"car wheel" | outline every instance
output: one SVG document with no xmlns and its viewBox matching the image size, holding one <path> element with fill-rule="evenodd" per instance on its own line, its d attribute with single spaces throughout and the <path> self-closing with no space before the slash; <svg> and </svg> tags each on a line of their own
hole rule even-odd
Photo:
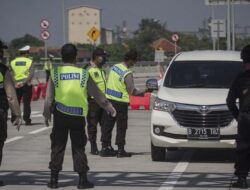
<svg viewBox="0 0 250 190">
<path fill-rule="evenodd" d="M 154 146 L 151 142 L 151 153 L 152 161 L 165 161 L 165 159 L 166 151 L 164 147 L 160 147 Z"/>
</svg>

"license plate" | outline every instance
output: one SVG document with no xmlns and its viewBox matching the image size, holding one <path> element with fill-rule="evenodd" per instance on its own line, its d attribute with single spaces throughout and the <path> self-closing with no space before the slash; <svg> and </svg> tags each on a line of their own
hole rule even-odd
<svg viewBox="0 0 250 190">
<path fill-rule="evenodd" d="M 201 140 L 218 139 L 220 138 L 220 129 L 218 128 L 187 128 L 187 138 L 189 139 L 191 139 L 196 140 L 194 139 Z"/>
</svg>

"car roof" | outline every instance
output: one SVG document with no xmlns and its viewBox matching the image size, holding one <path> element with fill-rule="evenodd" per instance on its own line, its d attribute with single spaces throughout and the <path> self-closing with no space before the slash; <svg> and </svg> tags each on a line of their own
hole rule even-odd
<svg viewBox="0 0 250 190">
<path fill-rule="evenodd" d="M 182 52 L 177 55 L 174 59 L 176 61 L 200 61 L 198 60 L 211 61 L 215 60 L 218 61 L 242 61 L 240 58 L 240 52 L 238 51 L 231 51 L 215 50 L 217 51 L 209 50 L 198 50 L 196 51 L 192 51 Z"/>
</svg>

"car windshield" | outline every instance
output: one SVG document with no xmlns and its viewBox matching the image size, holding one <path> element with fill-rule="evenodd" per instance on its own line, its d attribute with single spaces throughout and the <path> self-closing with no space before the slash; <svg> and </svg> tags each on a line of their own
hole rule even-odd
<svg viewBox="0 0 250 190">
<path fill-rule="evenodd" d="M 239 72 L 243 71 L 243 63 L 239 61 L 240 62 L 234 61 L 176 61 L 171 64 L 167 74 L 164 81 L 164 86 L 171 88 L 229 88 L 232 81 L 236 76 Z"/>
</svg>

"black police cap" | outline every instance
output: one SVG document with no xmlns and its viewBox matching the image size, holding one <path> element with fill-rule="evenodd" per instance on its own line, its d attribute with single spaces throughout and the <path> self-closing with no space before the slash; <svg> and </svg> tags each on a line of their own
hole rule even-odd
<svg viewBox="0 0 250 190">
<path fill-rule="evenodd" d="M 247 45 L 244 47 L 243 48 L 241 51 L 241 59 L 242 59 L 244 63 L 250 63 L 250 44 L 248 45 Z"/>
<path fill-rule="evenodd" d="M 137 61 L 138 55 L 137 51 L 134 49 L 132 49 L 127 52 L 126 53 L 124 57 L 124 60 L 128 61 L 129 60 Z"/>
<path fill-rule="evenodd" d="M 96 48 L 93 52 L 93 57 L 100 56 L 107 56 L 107 53 L 103 50 L 105 49 L 100 48 Z"/>
</svg>

